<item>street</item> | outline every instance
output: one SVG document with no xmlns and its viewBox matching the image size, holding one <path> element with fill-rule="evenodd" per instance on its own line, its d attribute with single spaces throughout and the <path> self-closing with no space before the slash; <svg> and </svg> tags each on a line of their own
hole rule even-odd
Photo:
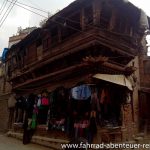
<svg viewBox="0 0 150 150">
<path fill-rule="evenodd" d="M 21 140 L 15 139 L 16 138 L 7 137 L 6 135 L 2 134 L 0 134 L 0 150 L 50 150 L 50 148 L 44 147 L 39 145 L 33 144 L 23 145 Z"/>
</svg>

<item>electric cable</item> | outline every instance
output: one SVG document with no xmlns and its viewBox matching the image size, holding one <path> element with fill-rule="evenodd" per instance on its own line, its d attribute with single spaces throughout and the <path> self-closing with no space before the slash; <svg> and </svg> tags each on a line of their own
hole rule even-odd
<svg viewBox="0 0 150 150">
<path fill-rule="evenodd" d="M 5 0 L 2 5 L 0 11 L 0 15 L 1 15 L 5 8 L 8 0 Z"/>
<path fill-rule="evenodd" d="M 7 13 L 11 7 L 13 2 L 16 0 L 12 0 L 7 8 L 7 9 L 0 20 L 0 24 L 2 22 L 4 17 L 5 17 L 6 14 L 7 16 Z"/>
<path fill-rule="evenodd" d="M 37 10 L 45 13 L 48 13 L 48 11 L 37 8 L 23 3 L 19 2 L 15 3 L 18 4 L 26 6 Z M 9 0 L 7 1 L 10 2 Z"/>
<path fill-rule="evenodd" d="M 7 0 L 4 0 L 1 6 L 0 10 L 1 12 L 1 8 L 2 9 L 4 5 Z"/>
<path fill-rule="evenodd" d="M 34 6 L 38 8 L 48 12 L 48 11 L 42 8 L 40 8 L 42 7 L 37 4 L 35 2 L 34 4 L 32 0 L 28 0 L 29 4 L 30 3 Z"/>
<path fill-rule="evenodd" d="M 0 21 L 1 23 L 0 23 L 0 28 L 3 24 L 7 18 L 13 8 L 15 4 L 17 2 L 17 0 L 12 0 L 12 2 L 10 3 L 10 5 L 9 5 L 8 9 L 6 10 L 6 12 L 5 12 L 6 16 L 3 15 L 3 16 Z M 2 20 L 4 18 L 4 20 Z M 8 11 L 8 14 L 7 11 Z M 11 5 L 11 4 L 13 4 Z M 13 2 L 14 2 L 14 3 Z M 11 7 L 11 8 L 10 8 Z M 10 9 L 9 8 L 10 8 Z M 7 13 L 7 14 L 6 13 Z M 4 17 L 5 17 L 5 18 Z"/>
<path fill-rule="evenodd" d="M 33 11 L 27 8 L 22 6 L 22 5 L 16 3 L 15 5 L 29 11 L 40 16 L 44 18 L 48 18 L 46 16 L 42 15 L 39 13 Z M 9 0 L 8 2 L 10 2 Z"/>
</svg>

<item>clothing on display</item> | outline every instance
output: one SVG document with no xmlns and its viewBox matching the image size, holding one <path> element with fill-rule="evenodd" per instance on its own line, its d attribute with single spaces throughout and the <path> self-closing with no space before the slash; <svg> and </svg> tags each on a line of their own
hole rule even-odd
<svg viewBox="0 0 150 150">
<path fill-rule="evenodd" d="M 87 85 L 81 85 L 76 87 L 75 87 L 71 89 L 71 94 L 73 99 L 78 100 L 87 100 L 91 95 L 91 91 L 89 86 Z"/>
<path fill-rule="evenodd" d="M 22 96 L 17 99 L 16 107 L 16 111 L 18 111 L 18 114 L 16 118 L 17 121 L 24 121 L 24 143 L 28 143 L 30 141 L 35 129 L 36 129 L 37 125 L 43 125 L 47 126 L 47 130 L 56 130 L 67 133 L 67 135 L 74 136 L 75 138 L 82 137 L 87 138 L 91 144 L 93 138 L 97 132 L 97 126 L 106 127 L 115 126 L 119 125 L 117 121 L 120 119 L 120 108 L 121 102 L 119 103 L 121 98 L 119 94 L 122 92 L 117 92 L 112 88 L 104 85 L 96 86 L 90 86 L 84 84 L 70 89 L 66 89 L 62 87 L 56 89 L 49 94 L 46 90 L 37 95 L 31 94 L 27 97 Z M 27 116 L 23 117 L 25 113 L 25 111 Z"/>
</svg>

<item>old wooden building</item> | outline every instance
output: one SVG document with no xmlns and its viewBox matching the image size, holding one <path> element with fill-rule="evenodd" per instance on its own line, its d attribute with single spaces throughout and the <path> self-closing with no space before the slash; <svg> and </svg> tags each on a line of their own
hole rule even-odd
<svg viewBox="0 0 150 150">
<path fill-rule="evenodd" d="M 12 91 L 16 93 L 17 97 L 24 97 L 24 99 L 28 99 L 32 93 L 37 96 L 37 101 L 33 102 L 37 105 L 39 96 L 49 98 L 49 107 L 44 111 L 38 111 L 39 118 L 36 134 L 43 134 L 49 137 L 55 137 L 59 135 L 59 138 L 67 138 L 71 135 L 78 136 L 83 136 L 93 142 L 110 142 L 131 140 L 137 134 L 139 122 L 138 116 L 139 110 L 138 96 L 139 82 L 139 63 L 138 56 L 141 46 L 141 40 L 145 34 L 145 30 L 148 29 L 147 16 L 139 9 L 129 2 L 121 0 L 77 0 L 48 19 L 42 28 L 36 29 L 25 38 L 17 44 L 12 46 L 7 54 L 6 69 L 8 72 L 7 79 L 12 85 Z M 23 121 L 23 118 L 15 120 L 14 130 L 19 126 L 18 124 Z M 83 98 L 81 98 L 82 92 L 82 89 L 89 93 Z M 74 95 L 75 89 L 78 89 L 81 95 Z M 45 121 L 41 121 L 40 115 L 44 115 Z M 53 95 L 57 96 L 55 98 L 51 96 Z"/>
</svg>

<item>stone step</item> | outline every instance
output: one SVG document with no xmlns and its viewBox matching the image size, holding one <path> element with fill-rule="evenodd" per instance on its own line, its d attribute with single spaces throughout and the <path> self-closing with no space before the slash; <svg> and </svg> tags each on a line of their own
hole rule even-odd
<svg viewBox="0 0 150 150">
<path fill-rule="evenodd" d="M 136 137 L 133 139 L 137 142 L 143 141 L 145 139 L 142 137 Z"/>
<path fill-rule="evenodd" d="M 60 139 L 49 138 L 47 137 L 37 136 L 33 136 L 31 142 L 37 144 L 48 147 L 58 150 L 59 149 L 61 149 L 61 144 L 65 144 L 70 142 L 69 141 Z M 21 140 L 23 139 L 23 133 L 18 133 L 10 131 L 8 133 L 7 131 L 7 136 L 13 137 L 18 139 Z"/>
<path fill-rule="evenodd" d="M 142 132 L 137 134 L 136 133 L 136 137 L 144 137 L 146 135 Z"/>
</svg>

